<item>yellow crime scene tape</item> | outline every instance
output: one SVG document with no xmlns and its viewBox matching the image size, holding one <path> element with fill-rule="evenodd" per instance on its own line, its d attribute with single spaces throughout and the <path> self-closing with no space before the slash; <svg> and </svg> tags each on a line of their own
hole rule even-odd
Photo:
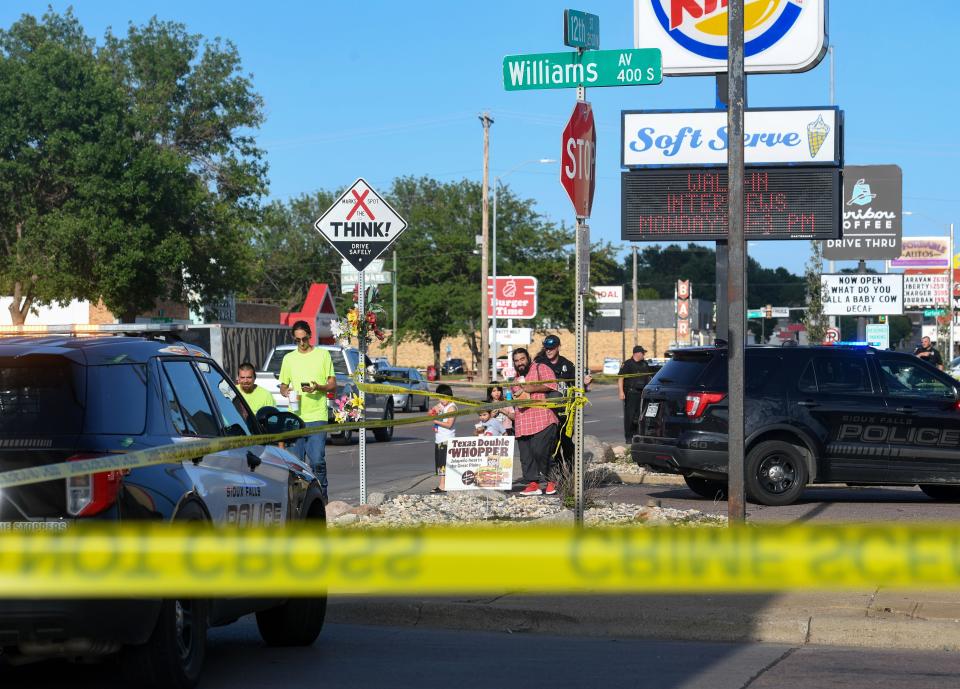
<svg viewBox="0 0 960 689">
<path fill-rule="evenodd" d="M 308 524 L 247 530 L 156 524 L 115 526 L 83 524 L 64 531 L 8 532 L 0 534 L 0 591 L 4 598 L 154 596 L 317 595 L 323 593 L 361 595 L 401 595 L 522 592 L 531 594 L 574 593 L 781 591 L 814 588 L 838 589 L 873 586 L 957 588 L 960 583 L 960 528 L 945 525 L 741 526 L 731 528 L 645 527 L 591 529 L 527 528 L 445 528 L 389 530 L 327 529 Z"/>
</svg>

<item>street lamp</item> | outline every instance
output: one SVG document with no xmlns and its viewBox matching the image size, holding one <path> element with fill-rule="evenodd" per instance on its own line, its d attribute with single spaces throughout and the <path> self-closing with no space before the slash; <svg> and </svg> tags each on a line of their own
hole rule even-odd
<svg viewBox="0 0 960 689">
<path fill-rule="evenodd" d="M 492 235 L 492 275 L 493 279 L 492 294 L 491 367 L 491 381 L 497 381 L 497 361 L 498 357 L 497 334 L 497 317 L 496 313 L 497 303 L 497 208 L 498 188 L 502 179 L 508 176 L 522 167 L 532 163 L 545 164 L 557 163 L 556 159 L 544 158 L 527 160 L 518 164 L 502 175 L 495 177 L 493 188 L 493 212 Z"/>
<path fill-rule="evenodd" d="M 948 280 L 947 311 L 949 317 L 948 340 L 948 355 L 945 363 L 949 363 L 954 357 L 954 311 L 953 307 L 954 267 L 954 222 L 947 223 L 924 213 L 905 210 L 903 212 L 903 216 L 921 216 L 938 223 L 949 226 L 949 251 L 947 271 Z"/>
</svg>

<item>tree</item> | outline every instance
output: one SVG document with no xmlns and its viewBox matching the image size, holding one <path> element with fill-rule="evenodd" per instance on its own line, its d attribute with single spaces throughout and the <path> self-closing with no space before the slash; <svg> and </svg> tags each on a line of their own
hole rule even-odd
<svg viewBox="0 0 960 689">
<path fill-rule="evenodd" d="M 806 264 L 804 277 L 806 284 L 807 307 L 804 319 L 807 331 L 808 341 L 812 344 L 819 344 L 824 343 L 829 325 L 829 321 L 823 309 L 821 276 L 823 272 L 822 244 L 818 241 L 811 241 L 811 255 Z"/>
<path fill-rule="evenodd" d="M 0 289 L 15 296 L 10 315 L 19 325 L 34 305 L 75 299 L 101 300 L 125 321 L 164 298 L 210 303 L 244 284 L 248 277 L 249 229 L 256 221 L 260 197 L 265 187 L 265 168 L 250 136 L 237 134 L 260 125 L 262 107 L 247 78 L 240 75 L 237 50 L 187 33 L 182 25 L 152 21 L 144 28 L 131 27 L 123 40 L 108 34 L 102 49 L 86 36 L 72 12 L 60 15 L 48 10 L 40 22 L 27 14 L 0 35 L 0 187 L 7 202 L 0 209 Z"/>
</svg>

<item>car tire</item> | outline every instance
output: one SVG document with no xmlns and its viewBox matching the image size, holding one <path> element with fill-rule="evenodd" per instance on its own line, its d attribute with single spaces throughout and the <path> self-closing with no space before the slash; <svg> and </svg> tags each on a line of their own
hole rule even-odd
<svg viewBox="0 0 960 689">
<path fill-rule="evenodd" d="M 701 497 L 714 500 L 723 500 L 727 499 L 727 495 L 728 487 L 726 482 L 698 477 L 684 476 L 684 480 L 688 488 Z"/>
<path fill-rule="evenodd" d="M 429 397 L 426 395 L 424 395 L 422 404 L 419 408 L 421 412 L 425 412 L 428 410 L 429 406 Z"/>
<path fill-rule="evenodd" d="M 745 461 L 745 485 L 747 496 L 751 502 L 772 506 L 782 506 L 791 504 L 797 500 L 804 489 L 808 480 L 808 472 L 804 455 L 800 448 L 788 442 L 777 440 L 770 440 L 759 443 L 750 450 Z"/>
<path fill-rule="evenodd" d="M 393 438 L 394 426 L 390 425 L 385 427 L 372 429 L 375 439 L 379 442 L 388 442 Z M 392 402 L 388 402 L 384 412 L 383 420 L 392 420 L 394 417 L 394 412 Z"/>
<path fill-rule="evenodd" d="M 352 430 L 346 430 L 348 431 L 343 431 L 342 436 L 341 443 L 344 445 L 348 445 L 352 444 L 354 431 Z"/>
<path fill-rule="evenodd" d="M 926 495 L 935 500 L 949 502 L 960 502 L 960 486 L 955 485 L 924 484 L 919 486 Z"/>
<path fill-rule="evenodd" d="M 121 662 L 125 676 L 133 686 L 154 687 L 158 689 L 191 689 L 198 684 L 204 662 L 206 651 L 209 605 L 205 599 L 168 599 L 163 601 L 157 621 L 149 639 L 145 644 L 125 647 L 121 655 Z M 208 519 L 201 506 L 194 502 L 187 502 L 178 512 L 175 521 L 188 522 L 204 522 Z"/>
<path fill-rule="evenodd" d="M 300 647 L 312 645 L 321 633 L 324 624 L 327 605 L 327 595 L 310 598 L 290 598 L 282 605 L 255 613 L 256 621 L 259 633 L 266 644 L 273 647 Z M 324 513 L 322 501 L 318 495 L 306 519 L 311 522 L 324 523 Z"/>
<path fill-rule="evenodd" d="M 408 413 L 412 411 L 412 394 L 408 394 L 405 401 L 402 411 Z"/>
</svg>

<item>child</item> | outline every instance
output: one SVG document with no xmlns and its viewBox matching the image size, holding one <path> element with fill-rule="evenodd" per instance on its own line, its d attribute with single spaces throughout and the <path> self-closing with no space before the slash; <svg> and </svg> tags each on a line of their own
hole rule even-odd
<svg viewBox="0 0 960 689">
<path fill-rule="evenodd" d="M 506 431 L 501 422 L 496 418 L 492 418 L 489 410 L 483 410 L 478 413 L 479 417 L 479 421 L 476 425 L 475 430 L 475 435 L 492 436 L 500 436 L 505 435 Z"/>
<path fill-rule="evenodd" d="M 449 439 L 456 437 L 454 425 L 456 417 L 452 416 L 447 418 L 434 420 L 435 444 L 435 464 L 436 472 L 439 477 L 439 485 L 431 492 L 440 493 L 445 491 L 445 470 L 447 443 Z M 452 412 L 457 410 L 456 404 L 451 401 L 440 400 L 430 410 L 430 415 L 435 416 Z M 448 385 L 442 384 L 437 387 L 436 394 L 452 397 L 452 388 Z"/>
</svg>

